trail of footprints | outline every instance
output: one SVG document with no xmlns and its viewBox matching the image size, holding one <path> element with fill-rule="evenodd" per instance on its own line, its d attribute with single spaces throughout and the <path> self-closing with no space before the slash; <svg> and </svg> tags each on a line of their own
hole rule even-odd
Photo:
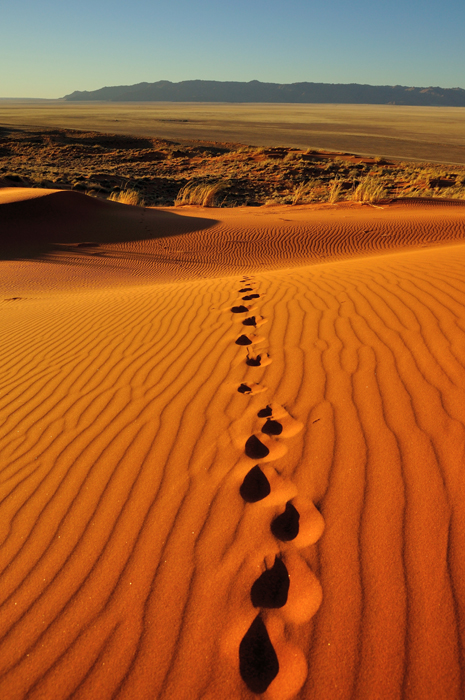
<svg viewBox="0 0 465 700">
<path fill-rule="evenodd" d="M 270 531 L 279 544 L 279 553 L 272 558 L 265 557 L 265 570 L 253 583 L 250 590 L 251 604 L 259 611 L 239 645 L 239 668 L 241 676 L 250 691 L 256 694 L 265 693 L 280 671 L 280 661 L 269 635 L 266 623 L 271 611 L 281 611 L 284 623 L 304 623 L 313 616 L 321 604 L 322 596 L 320 583 L 297 551 L 314 543 L 320 538 L 324 528 L 323 518 L 313 503 L 299 497 L 293 484 L 284 482 L 276 470 L 269 466 L 269 462 L 279 458 L 287 451 L 278 441 L 290 437 L 302 429 L 302 424 L 292 418 L 284 408 L 272 402 L 258 412 L 257 416 L 264 420 L 260 436 L 252 434 L 245 443 L 245 453 L 248 458 L 261 462 L 252 467 L 245 476 L 239 489 L 241 498 L 251 507 L 267 504 L 275 514 L 276 506 L 285 506 L 283 511 L 271 517 Z M 290 697 L 299 691 L 307 675 L 307 666 L 301 651 L 292 648 L 292 652 L 284 655 L 288 659 L 300 657 L 298 668 L 289 668 L 285 676 L 294 675 L 290 683 L 288 677 L 284 684 L 288 692 L 276 688 L 279 697 Z M 247 346 L 246 365 L 253 367 L 263 367 L 272 361 L 268 354 L 252 352 L 253 346 L 265 338 L 245 332 L 236 339 L 236 345 Z M 238 290 L 244 302 L 254 301 L 262 296 L 254 289 L 253 277 L 244 277 L 241 281 L 245 286 Z M 242 322 L 243 326 L 255 330 L 267 320 L 258 315 L 248 315 Z M 237 390 L 243 394 L 255 394 L 266 389 L 257 383 L 241 383 Z M 230 308 L 233 314 L 251 314 L 257 307 L 242 304 Z M 281 624 L 281 636 L 285 632 Z"/>
</svg>

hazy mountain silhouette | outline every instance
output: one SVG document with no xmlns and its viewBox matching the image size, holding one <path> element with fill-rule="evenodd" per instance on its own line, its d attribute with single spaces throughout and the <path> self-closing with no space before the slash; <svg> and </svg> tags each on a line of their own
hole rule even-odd
<svg viewBox="0 0 465 700">
<path fill-rule="evenodd" d="M 383 104 L 441 106 L 465 106 L 465 90 L 460 88 L 388 86 L 376 86 L 357 84 L 296 83 L 290 84 L 263 83 L 255 80 L 247 82 L 190 80 L 174 83 L 167 81 L 160 81 L 153 83 L 144 82 L 135 85 L 107 87 L 92 91 L 76 91 L 62 98 L 68 101 L 109 101 L 116 102 L 139 101 L 200 102 L 228 102 L 235 103 L 246 102 L 269 103 L 328 103 L 351 104 Z"/>
</svg>

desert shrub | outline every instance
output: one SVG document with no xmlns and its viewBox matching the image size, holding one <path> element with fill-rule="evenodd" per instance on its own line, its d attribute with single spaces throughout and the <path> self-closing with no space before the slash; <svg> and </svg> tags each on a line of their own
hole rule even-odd
<svg viewBox="0 0 465 700">
<path fill-rule="evenodd" d="M 336 203 L 340 198 L 342 185 L 342 181 L 337 179 L 333 179 L 329 184 L 328 201 L 331 203 Z"/>
<path fill-rule="evenodd" d="M 292 204 L 296 205 L 303 202 L 304 200 L 308 200 L 313 190 L 314 185 L 314 181 L 312 180 L 300 184 L 296 186 L 292 195 Z"/>
<path fill-rule="evenodd" d="M 179 192 L 174 203 L 175 206 L 190 205 L 197 205 L 205 207 L 211 207 L 216 206 L 218 195 L 223 188 L 222 183 L 210 184 L 212 183 L 187 183 Z"/>
<path fill-rule="evenodd" d="M 367 177 L 361 181 L 352 194 L 352 200 L 363 203 L 373 203 L 387 197 L 388 195 L 382 182 L 372 177 Z"/>
<path fill-rule="evenodd" d="M 136 206 L 144 206 L 144 201 L 139 192 L 132 190 L 123 190 L 118 192 L 114 192 L 110 195 L 109 200 L 125 204 Z"/>
</svg>

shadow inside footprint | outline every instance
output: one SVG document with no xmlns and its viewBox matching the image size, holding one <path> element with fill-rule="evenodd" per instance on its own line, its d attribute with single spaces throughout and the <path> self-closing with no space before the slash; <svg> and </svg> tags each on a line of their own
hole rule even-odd
<svg viewBox="0 0 465 700">
<path fill-rule="evenodd" d="M 251 435 L 246 442 L 245 447 L 245 452 L 247 456 L 253 459 L 261 459 L 269 455 L 269 450 L 255 435 Z"/>
<path fill-rule="evenodd" d="M 231 308 L 231 312 L 234 313 L 246 313 L 248 312 L 248 308 L 246 306 L 242 305 L 238 306 L 235 306 Z"/>
<path fill-rule="evenodd" d="M 267 608 L 281 608 L 287 603 L 290 580 L 286 566 L 279 557 L 276 557 L 273 567 L 265 571 L 261 575 L 254 583 L 251 589 L 251 600 L 254 607 Z"/>
<path fill-rule="evenodd" d="M 251 387 L 247 386 L 246 384 L 242 383 L 238 388 L 237 390 L 239 393 L 246 394 L 251 392 Z"/>
<path fill-rule="evenodd" d="M 246 364 L 249 366 L 261 366 L 261 355 L 259 355 L 255 358 L 251 357 L 247 357 L 246 360 Z"/>
<path fill-rule="evenodd" d="M 245 293 L 253 290 L 251 289 L 253 288 L 247 287 L 241 289 L 240 288 L 239 293 Z"/>
<path fill-rule="evenodd" d="M 256 325 L 256 321 L 255 316 L 248 318 L 243 320 L 242 324 L 248 326 L 254 326 Z"/>
<path fill-rule="evenodd" d="M 278 539 L 282 541 L 289 541 L 295 539 L 299 532 L 299 523 L 300 515 L 296 508 L 289 502 L 287 501 L 285 511 L 274 519 L 271 524 L 271 530 L 273 535 Z"/>
<path fill-rule="evenodd" d="M 246 475 L 240 487 L 240 493 L 243 499 L 248 503 L 255 503 L 265 498 L 269 495 L 271 490 L 269 482 L 267 478 L 258 465 L 256 465 Z"/>
<path fill-rule="evenodd" d="M 262 428 L 262 432 L 268 435 L 274 435 L 276 436 L 281 434 L 283 429 L 282 424 L 277 421 L 268 419 L 265 423 Z"/>
<path fill-rule="evenodd" d="M 261 297 L 260 296 L 260 294 L 254 293 L 256 294 L 252 294 L 242 297 L 243 300 L 248 301 L 253 299 Z"/>
<path fill-rule="evenodd" d="M 260 410 L 257 414 L 258 417 L 261 418 L 265 418 L 271 417 L 272 413 L 272 409 L 271 406 L 267 405 L 266 408 Z"/>
<path fill-rule="evenodd" d="M 279 672 L 279 664 L 276 653 L 273 647 L 264 623 L 259 613 L 252 623 L 242 640 L 239 647 L 239 665 L 241 677 L 251 691 L 257 694 L 264 693 Z"/>
<path fill-rule="evenodd" d="M 236 339 L 235 343 L 242 346 L 250 345 L 252 344 L 252 340 L 245 335 L 241 335 L 240 337 Z"/>
</svg>

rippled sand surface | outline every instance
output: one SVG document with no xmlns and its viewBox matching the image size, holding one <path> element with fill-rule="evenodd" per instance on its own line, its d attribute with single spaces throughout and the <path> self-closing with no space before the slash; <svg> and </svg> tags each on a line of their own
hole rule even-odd
<svg viewBox="0 0 465 700">
<path fill-rule="evenodd" d="M 0 697 L 9 699 L 224 699 L 458 699 L 463 694 L 465 594 L 465 494 L 463 472 L 465 437 L 465 207 L 455 204 L 395 204 L 384 208 L 343 206 L 214 210 L 194 208 L 147 210 L 92 199 L 77 193 L 13 189 L 0 192 L 0 320 Z"/>
</svg>

